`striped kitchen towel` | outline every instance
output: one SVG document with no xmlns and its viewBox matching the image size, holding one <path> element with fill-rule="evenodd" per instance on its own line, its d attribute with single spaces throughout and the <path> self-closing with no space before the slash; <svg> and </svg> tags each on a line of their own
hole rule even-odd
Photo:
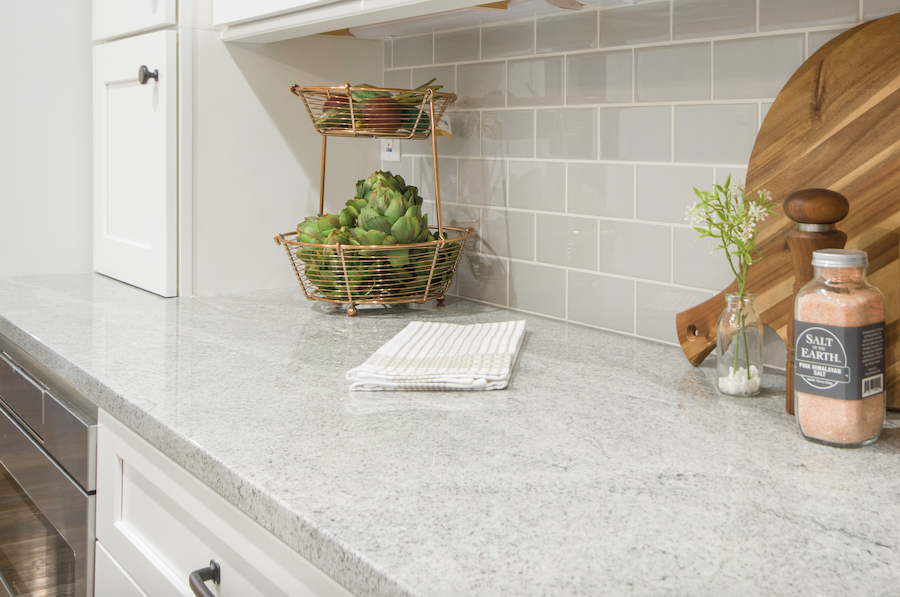
<svg viewBox="0 0 900 597">
<path fill-rule="evenodd" d="M 411 391 L 434 390 L 492 390 L 506 388 L 524 335 L 525 321 L 516 321 L 467 325 L 414 321 L 372 355 L 364 364 L 349 371 L 346 376 L 351 382 L 350 391 L 379 391 L 390 390 Z"/>
</svg>

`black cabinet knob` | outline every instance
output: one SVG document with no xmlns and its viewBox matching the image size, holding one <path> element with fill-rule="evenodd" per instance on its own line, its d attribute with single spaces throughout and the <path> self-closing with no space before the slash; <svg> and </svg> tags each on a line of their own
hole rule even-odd
<svg viewBox="0 0 900 597">
<path fill-rule="evenodd" d="M 158 83 L 158 70 L 150 71 L 146 65 L 142 65 L 139 69 L 138 76 L 138 80 L 141 85 L 145 85 L 149 79 L 155 79 Z"/>
</svg>

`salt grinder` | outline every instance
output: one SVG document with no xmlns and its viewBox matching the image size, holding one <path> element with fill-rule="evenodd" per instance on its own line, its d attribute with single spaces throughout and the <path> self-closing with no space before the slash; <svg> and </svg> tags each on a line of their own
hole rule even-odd
<svg viewBox="0 0 900 597">
<path fill-rule="evenodd" d="M 788 323 L 787 360 L 786 369 L 786 411 L 794 416 L 794 348 L 793 335 L 794 329 L 793 304 L 799 289 L 813 278 L 814 272 L 811 262 L 813 251 L 830 248 L 843 249 L 848 238 L 844 232 L 836 230 L 836 223 L 847 217 L 849 210 L 849 202 L 842 194 L 826 189 L 815 188 L 799 190 L 789 195 L 784 201 L 783 206 L 785 215 L 797 223 L 796 229 L 789 232 L 786 240 L 791 253 L 795 271 L 795 282 L 792 289 L 791 316 Z"/>
</svg>

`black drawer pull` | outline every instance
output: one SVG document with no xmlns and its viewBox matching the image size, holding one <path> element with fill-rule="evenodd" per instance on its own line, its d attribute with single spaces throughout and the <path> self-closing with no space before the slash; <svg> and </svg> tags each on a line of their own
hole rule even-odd
<svg viewBox="0 0 900 597">
<path fill-rule="evenodd" d="M 204 582 L 212 580 L 215 584 L 219 584 L 221 577 L 219 564 L 215 560 L 211 560 L 209 567 L 196 570 L 189 575 L 189 584 L 191 589 L 196 597 L 216 597 L 206 586 Z"/>
</svg>

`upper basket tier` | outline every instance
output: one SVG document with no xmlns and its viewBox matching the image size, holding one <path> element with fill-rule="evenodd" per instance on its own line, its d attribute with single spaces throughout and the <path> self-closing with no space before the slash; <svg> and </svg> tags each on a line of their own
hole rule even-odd
<svg viewBox="0 0 900 597">
<path fill-rule="evenodd" d="M 446 108 L 456 101 L 456 94 L 436 92 L 430 89 L 424 91 L 347 85 L 334 87 L 301 87 L 293 84 L 290 91 L 301 98 L 317 131 L 323 135 L 334 136 L 410 139 L 427 139 L 432 133 L 432 119 L 438 123 Z"/>
</svg>

